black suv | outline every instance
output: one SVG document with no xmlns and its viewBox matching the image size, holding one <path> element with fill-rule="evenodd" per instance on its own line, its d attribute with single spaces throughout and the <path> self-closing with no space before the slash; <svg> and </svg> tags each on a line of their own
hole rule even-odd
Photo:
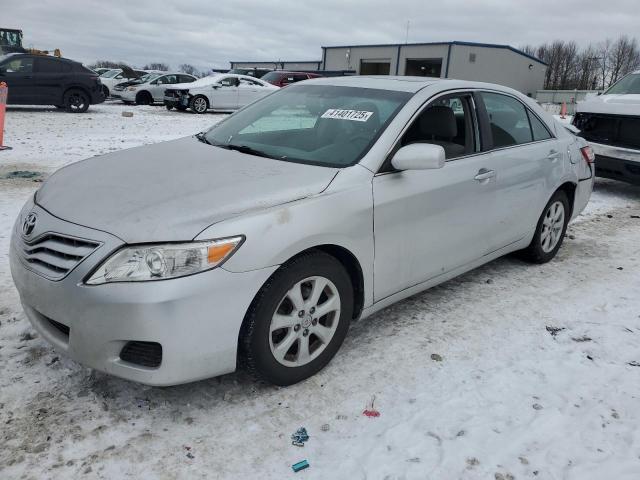
<svg viewBox="0 0 640 480">
<path fill-rule="evenodd" d="M 13 53 L 0 56 L 0 82 L 5 82 L 8 86 L 8 96 L 7 105 L 54 105 L 59 108 L 64 108 L 67 112 L 81 113 L 86 111 L 90 104 L 100 103 L 104 101 L 103 88 L 97 74 L 77 62 L 67 59 L 43 55 Z"/>
</svg>

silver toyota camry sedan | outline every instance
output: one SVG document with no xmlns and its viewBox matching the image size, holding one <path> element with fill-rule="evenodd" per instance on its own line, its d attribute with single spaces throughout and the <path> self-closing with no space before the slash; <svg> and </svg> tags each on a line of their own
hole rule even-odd
<svg viewBox="0 0 640 480">
<path fill-rule="evenodd" d="M 568 222 L 583 210 L 593 189 L 593 155 L 591 149 L 521 93 L 497 85 L 451 80 L 387 76 L 320 79 L 289 86 L 245 107 L 207 131 L 178 140 L 125 150 L 72 164 L 54 173 L 25 205 L 14 227 L 11 244 L 11 270 L 27 316 L 43 338 L 78 362 L 109 374 L 151 385 L 177 384 L 232 372 L 240 365 L 267 382 L 285 386 L 302 380 L 321 370 L 336 354 L 346 336 L 350 322 L 506 254 L 518 251 L 525 259 L 540 263 L 551 260 L 560 248 Z"/>
</svg>

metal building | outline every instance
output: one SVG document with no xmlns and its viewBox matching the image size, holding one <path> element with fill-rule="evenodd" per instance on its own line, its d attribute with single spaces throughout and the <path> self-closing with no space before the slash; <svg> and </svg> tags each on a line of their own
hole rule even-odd
<svg viewBox="0 0 640 480">
<path fill-rule="evenodd" d="M 280 70 L 299 71 L 314 71 L 319 70 L 322 62 L 321 60 L 317 60 L 286 61 L 230 61 L 231 69 L 238 68 L 267 68 Z"/>
<path fill-rule="evenodd" d="M 411 75 L 491 82 L 511 87 L 531 96 L 543 87 L 547 64 L 536 58 L 510 46 L 506 45 L 454 41 L 452 42 L 334 46 L 322 46 L 323 54 L 320 70 L 355 70 L 358 75 Z"/>
</svg>

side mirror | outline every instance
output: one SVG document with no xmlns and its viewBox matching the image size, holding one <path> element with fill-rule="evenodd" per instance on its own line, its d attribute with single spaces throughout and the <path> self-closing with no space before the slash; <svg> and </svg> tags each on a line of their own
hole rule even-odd
<svg viewBox="0 0 640 480">
<path fill-rule="evenodd" d="M 218 89 L 222 86 L 219 84 L 213 84 L 212 87 L 214 89 Z"/>
<path fill-rule="evenodd" d="M 414 143 L 400 148 L 393 157 L 391 163 L 394 169 L 399 170 L 415 170 L 438 169 L 443 167 L 445 163 L 445 152 L 442 146 L 425 143 Z"/>
</svg>

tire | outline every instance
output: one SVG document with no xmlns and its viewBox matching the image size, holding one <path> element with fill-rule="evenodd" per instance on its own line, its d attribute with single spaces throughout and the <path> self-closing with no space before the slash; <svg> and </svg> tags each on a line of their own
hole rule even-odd
<svg viewBox="0 0 640 480">
<path fill-rule="evenodd" d="M 103 85 L 103 93 L 106 100 L 108 98 L 110 94 L 109 90 L 107 86 Z"/>
<path fill-rule="evenodd" d="M 209 103 L 206 97 L 202 95 L 196 95 L 190 100 L 189 105 L 190 110 L 197 114 L 201 114 L 205 113 L 209 108 Z"/>
<path fill-rule="evenodd" d="M 136 96 L 135 103 L 138 105 L 149 105 L 153 103 L 153 99 L 150 93 L 146 91 L 140 91 Z"/>
<path fill-rule="evenodd" d="M 166 109 L 170 111 L 171 110 L 173 109 L 173 106 L 171 105 L 165 105 Z"/>
<path fill-rule="evenodd" d="M 324 252 L 310 251 L 288 262 L 274 273 L 257 294 L 246 315 L 241 330 L 239 341 L 241 364 L 257 379 L 281 386 L 291 385 L 310 377 L 325 367 L 338 351 L 347 333 L 353 312 L 353 288 L 348 273 L 339 261 Z M 302 345 L 307 345 L 308 356 L 303 353 Z M 292 299 L 297 296 L 296 292 L 300 293 L 296 301 L 297 309 Z"/>
<path fill-rule="evenodd" d="M 64 107 L 67 112 L 74 113 L 82 113 L 86 112 L 89 107 L 90 103 L 90 99 L 87 93 L 80 89 L 71 89 L 64 93 Z"/>
<path fill-rule="evenodd" d="M 534 263 L 542 264 L 547 262 L 555 257 L 563 242 L 570 216 L 570 210 L 568 197 L 564 191 L 558 190 L 554 194 L 545 207 L 538 221 L 535 233 L 531 243 L 528 247 L 521 252 L 524 259 Z"/>
</svg>

